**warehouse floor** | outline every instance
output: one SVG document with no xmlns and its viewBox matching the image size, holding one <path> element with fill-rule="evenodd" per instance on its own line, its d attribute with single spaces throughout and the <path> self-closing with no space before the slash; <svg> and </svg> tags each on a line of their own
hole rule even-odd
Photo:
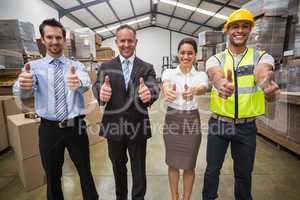
<svg viewBox="0 0 300 200">
<path fill-rule="evenodd" d="M 255 200 L 280 200 L 284 199 L 291 200 L 298 200 L 300 195 L 299 185 L 300 185 L 300 158 L 288 152 L 278 148 L 273 144 L 260 137 L 257 137 L 257 151 L 255 165 L 255 169 L 253 175 L 253 194 Z M 153 128 L 153 136 L 149 141 L 148 145 L 147 164 L 148 186 L 146 200 L 166 200 L 170 199 L 167 171 L 167 167 L 164 161 L 164 146 L 161 131 L 163 120 L 163 113 L 158 111 L 164 109 L 164 105 L 162 101 L 157 101 L 151 110 L 151 117 Z M 27 193 L 24 190 L 16 168 L 16 162 L 12 150 L 1 154 L 0 159 L 0 199 L 11 200 L 41 200 L 46 199 L 46 187 L 44 186 Z M 104 140 L 101 143 L 91 146 L 91 161 L 93 173 L 101 200 L 114 200 L 114 182 L 111 165 L 107 153 L 107 146 Z M 82 199 L 79 180 L 77 173 L 73 164 L 67 155 L 63 170 L 63 187 L 66 200 L 73 200 Z M 198 158 L 196 172 L 196 177 L 192 200 L 201 199 L 201 193 L 203 182 L 203 176 L 206 164 L 205 160 L 207 116 L 207 112 L 203 112 L 202 116 L 203 138 Z M 232 160 L 228 152 L 221 174 L 219 192 L 221 200 L 233 200 L 233 180 Z M 130 184 L 131 187 L 131 178 L 129 178 Z"/>
</svg>

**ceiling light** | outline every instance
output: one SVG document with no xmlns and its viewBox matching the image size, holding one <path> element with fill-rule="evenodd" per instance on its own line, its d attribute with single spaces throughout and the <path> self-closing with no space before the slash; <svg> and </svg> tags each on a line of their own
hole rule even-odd
<svg viewBox="0 0 300 200">
<path fill-rule="evenodd" d="M 216 17 L 220 19 L 227 20 L 228 18 L 227 16 L 210 11 L 199 8 L 178 2 L 177 2 L 170 0 L 160 0 L 160 2 L 175 6 L 183 8 L 191 11 L 195 11 L 200 13 L 203 14 L 210 16 L 212 16 Z"/>
<path fill-rule="evenodd" d="M 158 4 L 158 1 L 160 0 L 152 0 L 153 4 Z"/>
<path fill-rule="evenodd" d="M 141 18 L 137 20 L 131 21 L 123 24 L 131 25 L 145 21 L 146 21 L 150 19 L 149 15 L 148 17 Z M 119 25 L 114 26 L 101 30 L 95 32 L 99 33 L 102 33 L 114 30 L 121 26 L 120 23 Z"/>
</svg>

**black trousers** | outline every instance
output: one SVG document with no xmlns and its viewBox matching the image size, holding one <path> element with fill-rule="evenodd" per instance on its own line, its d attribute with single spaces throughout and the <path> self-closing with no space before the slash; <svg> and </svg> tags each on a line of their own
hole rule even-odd
<svg viewBox="0 0 300 200">
<path fill-rule="evenodd" d="M 213 200 L 218 197 L 217 192 L 218 192 L 219 178 L 220 171 L 222 167 L 228 146 L 231 144 L 231 154 L 233 161 L 235 184 L 234 186 L 235 200 L 252 200 L 251 190 L 252 174 L 255 157 L 256 145 L 256 135 L 257 131 L 255 121 L 242 124 L 235 124 L 224 122 L 211 118 L 209 121 L 208 140 L 207 145 L 207 156 L 206 154 L 207 165 L 204 177 L 203 196 L 203 200 Z"/>
<path fill-rule="evenodd" d="M 147 141 L 145 140 L 140 141 L 132 142 L 131 143 L 124 139 L 124 140 L 120 141 L 116 141 L 108 140 L 108 147 L 109 157 L 112 163 L 114 176 L 115 180 L 116 194 L 116 200 L 127 200 L 128 198 L 127 170 L 126 163 L 128 162 L 127 151 L 128 150 L 130 158 L 131 167 L 133 183 L 132 190 L 132 200 L 143 200 L 146 192 L 146 145 Z"/>
<path fill-rule="evenodd" d="M 98 200 L 98 196 L 92 175 L 90 166 L 89 143 L 88 138 L 85 127 L 85 122 L 81 119 L 76 120 L 73 127 L 61 128 L 46 120 L 42 119 L 39 129 L 39 145 L 42 162 L 43 167 L 45 171 L 47 180 L 47 200 L 64 200 L 61 183 L 62 172 L 62 168 L 64 161 L 64 157 L 65 149 L 66 147 L 72 160 L 75 165 L 80 177 L 80 180 L 83 198 L 85 200 Z"/>
</svg>

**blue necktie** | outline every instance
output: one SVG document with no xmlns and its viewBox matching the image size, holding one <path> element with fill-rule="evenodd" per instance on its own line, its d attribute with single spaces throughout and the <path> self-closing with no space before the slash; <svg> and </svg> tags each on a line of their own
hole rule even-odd
<svg viewBox="0 0 300 200">
<path fill-rule="evenodd" d="M 130 77 L 129 64 L 129 60 L 124 60 L 122 64 L 123 68 L 123 72 L 125 83 L 126 91 L 128 88 L 128 84 Z"/>
<path fill-rule="evenodd" d="M 54 88 L 55 96 L 55 101 L 56 117 L 58 121 L 62 121 L 66 119 L 67 119 L 68 112 L 67 111 L 67 107 L 65 93 L 65 86 L 63 74 L 63 70 L 60 62 L 58 59 L 56 59 L 52 62 L 55 66 Z"/>
</svg>

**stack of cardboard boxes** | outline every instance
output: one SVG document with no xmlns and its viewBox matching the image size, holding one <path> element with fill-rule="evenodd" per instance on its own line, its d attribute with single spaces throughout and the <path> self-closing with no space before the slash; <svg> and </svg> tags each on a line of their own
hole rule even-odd
<svg viewBox="0 0 300 200">
<path fill-rule="evenodd" d="M 75 38 L 76 57 L 78 59 L 89 59 L 96 58 L 96 53 L 95 36 L 95 32 L 91 30 L 88 28 L 80 28 L 74 30 Z"/>
<path fill-rule="evenodd" d="M 32 24 L 28 22 L 25 22 L 17 20 L 0 20 L 0 49 L 4 49 L 19 52 L 25 55 L 29 54 L 30 55 L 34 54 L 35 55 L 39 55 L 39 51 L 38 47 L 36 43 L 34 28 Z"/>
<path fill-rule="evenodd" d="M 283 53 L 284 49 L 286 33 L 287 21 L 289 14 L 289 1 L 275 0 L 253 0 L 242 6 L 251 11 L 255 15 L 256 19 L 256 25 L 253 29 L 248 41 L 248 46 L 267 51 L 269 53 L 275 58 L 275 61 L 279 63 L 283 57 Z"/>
<path fill-rule="evenodd" d="M 0 96 L 0 129 L 0 151 L 2 151 L 8 148 L 9 144 L 8 139 L 7 126 L 6 115 L 4 106 L 4 102 L 7 101 L 11 100 L 14 97 L 10 96 Z"/>
<path fill-rule="evenodd" d="M 256 16 L 262 15 L 271 16 L 280 16 L 287 15 L 287 14 L 289 11 L 289 2 L 290 0 L 252 0 L 242 6 L 242 8 L 244 8 L 248 10 L 254 14 Z"/>
<path fill-rule="evenodd" d="M 66 40 L 64 50 L 64 55 L 68 58 L 70 58 L 75 57 L 76 53 L 75 44 L 75 36 L 73 31 L 67 28 L 66 29 Z"/>
<path fill-rule="evenodd" d="M 38 136 L 38 131 L 40 120 L 38 119 L 26 119 L 23 112 L 34 111 L 33 105 L 33 99 L 25 100 L 21 101 L 18 97 L 8 96 L 0 96 L 0 126 L 4 128 L 0 128 L 0 151 L 5 149 L 9 146 L 11 146 L 15 153 L 19 175 L 26 191 L 32 190 L 44 184 L 45 182 L 45 177 L 41 162 L 39 151 Z M 90 145 L 96 144 L 104 140 L 99 135 L 99 131 L 102 115 L 102 111 L 98 104 L 97 100 L 95 99 L 91 89 L 84 93 L 84 95 L 86 110 L 86 118 L 85 118 Z M 95 73 L 92 73 L 95 79 Z"/>
<path fill-rule="evenodd" d="M 45 182 L 45 177 L 42 165 L 39 151 L 38 138 L 38 129 L 40 121 L 39 119 L 28 119 L 24 118 L 24 114 L 19 114 L 15 115 L 11 115 L 7 116 L 7 124 L 9 132 L 9 137 L 10 143 L 14 150 L 18 169 L 19 175 L 26 191 L 32 190 L 44 184 Z"/>
<path fill-rule="evenodd" d="M 266 103 L 266 114 L 257 120 L 258 132 L 274 141 L 300 155 L 300 134 L 299 120 L 300 102 L 295 100 L 300 98 L 300 40 L 299 17 L 300 15 L 299 0 L 289 0 L 285 1 L 279 0 L 253 0 L 242 6 L 254 13 L 256 18 L 256 25 L 251 34 L 248 42 L 248 46 L 264 50 L 271 54 L 275 59 L 275 81 L 279 84 L 281 89 L 280 98 L 278 101 L 271 103 Z"/>
<path fill-rule="evenodd" d="M 204 71 L 205 69 L 205 63 L 209 57 L 214 56 L 212 55 L 216 54 L 216 46 L 221 43 L 224 43 L 225 39 L 224 33 L 221 31 L 204 31 L 199 33 L 198 42 L 198 70 Z"/>
<path fill-rule="evenodd" d="M 300 58 L 300 4 L 299 2 L 296 18 L 297 18 L 297 22 L 295 26 L 295 34 L 294 49 L 294 54 L 295 58 Z"/>
<path fill-rule="evenodd" d="M 2 49 L 0 49 L 0 69 L 9 68 L 19 68 L 23 67 L 24 63 L 23 54 L 19 52 Z"/>
<path fill-rule="evenodd" d="M 98 104 L 98 103 L 93 94 L 92 89 L 91 89 L 84 93 L 85 104 L 86 112 L 85 123 L 86 121 L 87 132 L 89 137 L 89 141 L 90 145 L 92 145 L 100 142 L 103 141 L 103 138 L 99 136 L 100 125 L 102 118 L 103 110 Z"/>
<path fill-rule="evenodd" d="M 18 114 L 19 114 L 25 111 L 28 111 L 29 107 L 33 108 L 32 107 L 31 103 L 32 105 L 31 99 L 24 103 L 21 103 L 19 99 L 17 97 L 11 96 L 0 96 L 0 128 L 1 126 L 0 133 L 0 151 L 4 150 L 5 149 L 9 146 L 11 146 L 11 142 L 9 139 L 9 131 L 7 125 L 7 116 Z"/>
<path fill-rule="evenodd" d="M 21 69 L 19 68 L 11 69 L 5 68 L 7 69 L 1 69 L 0 72 L 0 95 L 12 95 L 12 87 L 17 78 L 21 71 Z"/>
</svg>

